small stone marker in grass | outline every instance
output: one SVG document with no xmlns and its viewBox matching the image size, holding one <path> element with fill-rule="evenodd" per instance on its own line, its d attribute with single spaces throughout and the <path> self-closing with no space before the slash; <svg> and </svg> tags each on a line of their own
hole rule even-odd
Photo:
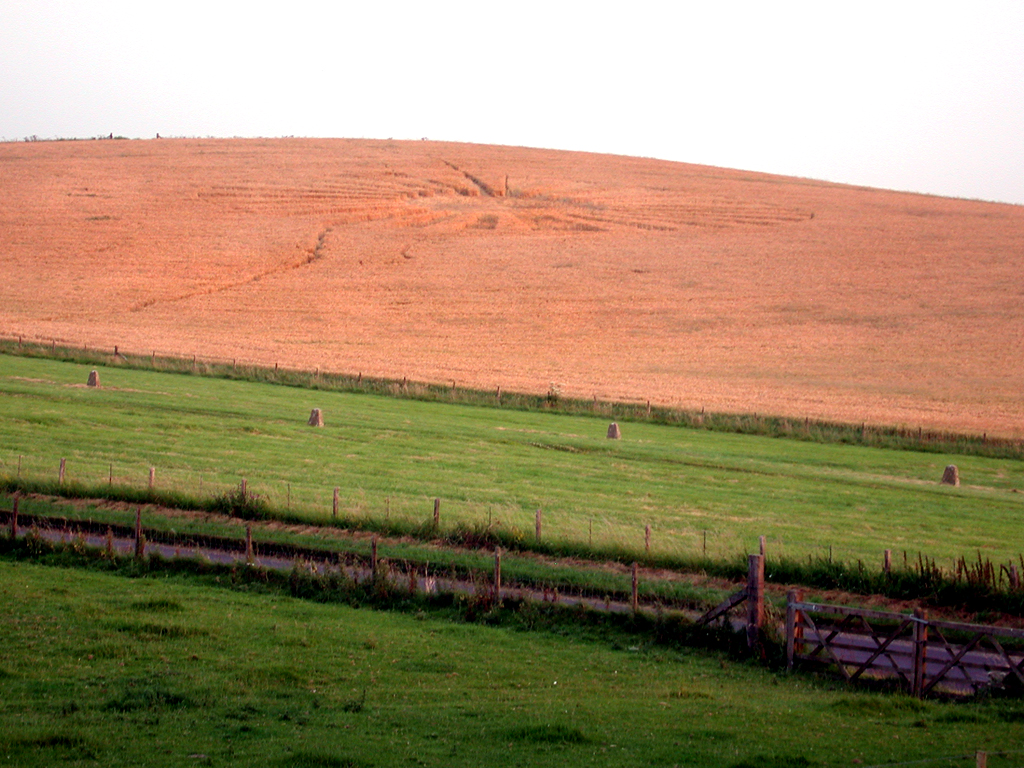
<svg viewBox="0 0 1024 768">
<path fill-rule="evenodd" d="M 958 468 L 956 465 L 947 465 L 942 476 L 941 484 L 946 484 L 959 487 L 960 483 Z"/>
<path fill-rule="evenodd" d="M 100 387 L 99 376 L 98 371 L 92 370 L 88 377 L 87 386 L 92 387 Z"/>
<path fill-rule="evenodd" d="M 621 431 L 617 423 L 613 422 L 608 428 L 607 437 L 609 439 L 621 439 Z"/>
<path fill-rule="evenodd" d="M 318 427 L 323 427 L 324 423 L 321 409 L 317 408 L 313 408 L 308 422 L 309 426 Z"/>
</svg>

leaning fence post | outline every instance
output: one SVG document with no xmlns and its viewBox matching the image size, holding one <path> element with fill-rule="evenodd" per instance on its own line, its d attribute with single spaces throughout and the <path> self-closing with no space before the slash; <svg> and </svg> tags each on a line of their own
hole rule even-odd
<svg viewBox="0 0 1024 768">
<path fill-rule="evenodd" d="M 144 557 L 145 543 L 142 532 L 141 519 L 141 508 L 136 508 L 135 533 L 135 555 L 136 559 L 141 559 Z"/>
<path fill-rule="evenodd" d="M 801 612 L 793 605 L 803 601 L 803 591 L 795 589 L 788 592 L 787 597 L 786 636 L 787 669 L 793 669 L 797 643 L 802 641 L 803 629 Z"/>
<path fill-rule="evenodd" d="M 928 628 L 926 612 L 920 608 L 915 608 L 914 613 L 913 632 L 914 654 L 912 689 L 912 695 L 918 698 L 922 695 L 925 677 L 925 666 L 927 662 L 927 649 Z"/>
<path fill-rule="evenodd" d="M 501 602 L 501 551 L 500 547 L 495 547 L 494 574 L 494 597 L 496 602 Z"/>
<path fill-rule="evenodd" d="M 18 526 L 17 522 L 19 502 L 19 498 L 16 494 L 13 498 L 13 503 L 10 524 L 10 536 L 12 540 L 16 539 Z"/>
<path fill-rule="evenodd" d="M 747 598 L 748 611 L 747 620 L 747 632 L 748 648 L 753 649 L 760 649 L 760 636 L 764 613 L 764 556 L 757 554 L 750 554 L 748 558 L 748 575 Z"/>
<path fill-rule="evenodd" d="M 634 613 L 638 612 L 638 565 L 636 561 L 632 562 L 631 575 L 631 606 Z"/>
</svg>

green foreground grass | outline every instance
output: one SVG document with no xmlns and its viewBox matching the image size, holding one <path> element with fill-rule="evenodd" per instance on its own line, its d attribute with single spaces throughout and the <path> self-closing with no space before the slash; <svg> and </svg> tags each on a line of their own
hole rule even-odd
<svg viewBox="0 0 1024 768">
<path fill-rule="evenodd" d="M 532 541 L 536 509 L 542 509 L 543 542 L 644 556 L 644 526 L 651 525 L 651 556 L 668 563 L 706 553 L 711 558 L 734 558 L 755 548 L 758 535 L 765 535 L 770 556 L 861 561 L 877 571 L 884 549 L 892 549 L 897 562 L 922 552 L 948 566 L 955 557 L 980 555 L 998 562 L 1016 561 L 1024 547 L 1020 533 L 1024 504 L 1024 461 L 912 452 L 719 433 L 663 425 L 627 424 L 621 441 L 606 440 L 606 419 L 422 402 L 118 368 L 101 369 L 102 389 L 85 388 L 88 367 L 78 364 L 0 355 L 0 474 L 55 480 L 60 459 L 67 458 L 67 483 L 100 489 L 113 477 L 114 486 L 145 488 L 150 467 L 155 467 L 158 490 L 208 497 L 235 489 L 242 478 L 276 511 L 319 523 L 331 521 L 334 487 L 339 488 L 340 514 L 346 524 L 403 521 L 410 527 L 430 522 L 434 497 L 441 500 L 441 529 L 457 526 L 499 530 L 510 540 Z M 959 489 L 937 484 L 945 464 L 958 463 L 963 484 Z M 321 430 L 305 425 L 311 407 L 322 407 L 327 424 Z"/>
<path fill-rule="evenodd" d="M 615 629 L 563 622 L 539 631 L 528 616 L 498 627 L 463 622 L 458 611 L 439 609 L 384 611 L 306 601 L 254 584 L 228 589 L 223 576 L 157 573 L 136 577 L 0 559 L 0 691 L 0 765 L 207 765 L 356 766 L 428 765 L 788 766 L 871 765 L 973 755 L 975 751 L 1012 752 L 1018 762 L 1024 745 L 1024 710 L 1018 701 L 920 702 L 897 696 L 853 691 L 838 684 L 736 662 L 723 654 L 666 647 Z M 992 768 L 1018 763 L 992 755 Z M 937 760 L 930 765 L 962 765 L 964 760 Z"/>
</svg>

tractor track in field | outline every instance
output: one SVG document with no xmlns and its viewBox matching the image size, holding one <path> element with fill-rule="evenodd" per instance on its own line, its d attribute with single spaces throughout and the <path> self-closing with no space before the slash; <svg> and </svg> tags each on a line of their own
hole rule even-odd
<svg viewBox="0 0 1024 768">
<path fill-rule="evenodd" d="M 142 528 L 142 556 L 158 555 L 162 559 L 197 559 L 220 565 L 234 565 L 286 572 L 298 569 L 312 575 L 344 575 L 359 584 L 375 578 L 370 558 L 355 553 L 255 540 L 250 552 L 245 541 L 222 536 L 183 534 L 150 528 Z M 92 521 L 18 513 L 15 535 L 22 538 L 33 534 L 51 543 L 73 544 L 77 542 L 86 547 L 122 556 L 137 554 L 135 530 L 130 526 Z M 379 539 L 378 577 L 382 570 L 395 585 L 407 585 L 411 591 L 427 594 L 451 593 L 475 597 L 495 597 L 492 578 L 478 579 L 458 572 L 463 569 L 439 567 L 432 573 L 428 563 L 423 565 L 400 558 L 386 558 L 384 549 L 397 539 Z M 622 614 L 633 611 L 631 602 L 584 594 L 581 590 L 574 594 L 561 592 L 557 588 L 522 585 L 504 579 L 497 599 L 526 600 L 571 606 L 584 606 L 592 610 Z M 663 600 L 639 600 L 636 611 L 650 615 L 680 614 L 692 620 L 703 614 L 701 610 Z M 11 512 L 4 514 L 4 527 L 11 531 Z M 731 619 L 734 629 L 743 628 L 743 620 Z M 365 534 L 358 536 L 338 536 L 346 539 L 369 538 Z"/>
</svg>

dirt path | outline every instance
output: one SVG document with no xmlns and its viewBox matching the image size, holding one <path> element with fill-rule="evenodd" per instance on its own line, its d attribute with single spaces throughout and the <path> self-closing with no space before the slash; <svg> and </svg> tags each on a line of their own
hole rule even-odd
<svg viewBox="0 0 1024 768">
<path fill-rule="evenodd" d="M 441 551 L 482 555 L 487 558 L 493 557 L 493 551 L 465 548 L 414 539 L 410 537 L 384 537 L 370 532 L 273 521 L 255 521 L 251 523 L 219 514 L 146 505 L 142 509 L 146 520 L 157 514 L 169 520 L 195 521 L 236 528 L 233 548 L 200 547 L 211 560 L 223 562 L 245 560 L 244 542 L 246 525 L 251 525 L 257 561 L 270 567 L 290 569 L 295 564 L 295 556 L 260 555 L 260 550 L 273 548 L 273 533 L 284 532 L 309 539 L 307 547 L 314 552 L 323 551 L 325 542 L 368 542 L 376 537 L 382 558 L 396 545 L 416 545 Z M 802 588 L 807 601 L 865 608 L 907 615 L 923 605 L 918 601 L 892 599 L 881 595 L 863 595 L 836 590 L 811 589 L 797 585 L 765 583 L 766 596 L 777 605 L 783 604 L 788 590 Z M 698 589 L 718 593 L 717 601 L 743 588 L 746 584 L 704 574 L 638 566 L 638 575 L 641 582 L 683 583 Z M 594 572 L 614 573 L 627 578 L 631 572 L 630 566 L 618 562 L 585 560 L 577 558 L 559 558 L 527 551 L 506 553 L 505 558 L 536 561 L 548 566 Z M 976 613 L 946 608 L 929 607 L 930 617 L 969 623 L 975 622 L 1024 629 L 1024 617 L 988 614 L 980 619 Z M 126 512 L 136 509 L 138 505 L 102 500 L 70 500 L 36 496 L 53 504 L 65 504 L 80 510 L 90 506 Z M 67 520 L 69 528 L 65 531 L 65 519 L 51 516 L 55 537 L 73 538 L 74 520 Z M 606 600 L 579 597 L 563 592 L 558 596 L 561 601 L 580 600 L 599 608 L 606 605 Z M 524 594 L 540 600 L 553 598 L 552 591 L 526 588 Z M 168 544 L 160 552 L 166 556 L 182 555 L 190 549 Z M 337 553 L 324 552 L 319 561 L 331 567 L 337 567 Z M 452 589 L 477 588 L 467 580 L 449 579 L 444 583 L 459 582 Z M 123 551 L 132 551 L 135 542 L 128 536 L 120 536 Z M 613 600 L 607 610 L 630 610 L 628 603 Z M 705 609 L 692 609 L 685 612 L 693 619 Z M 651 611 L 665 606 L 660 602 L 647 604 Z M 92 535 L 105 546 L 101 530 Z M 9 526 L 10 510 L 2 513 L 5 524 Z M 21 521 L 30 519 L 20 514 Z"/>
</svg>

